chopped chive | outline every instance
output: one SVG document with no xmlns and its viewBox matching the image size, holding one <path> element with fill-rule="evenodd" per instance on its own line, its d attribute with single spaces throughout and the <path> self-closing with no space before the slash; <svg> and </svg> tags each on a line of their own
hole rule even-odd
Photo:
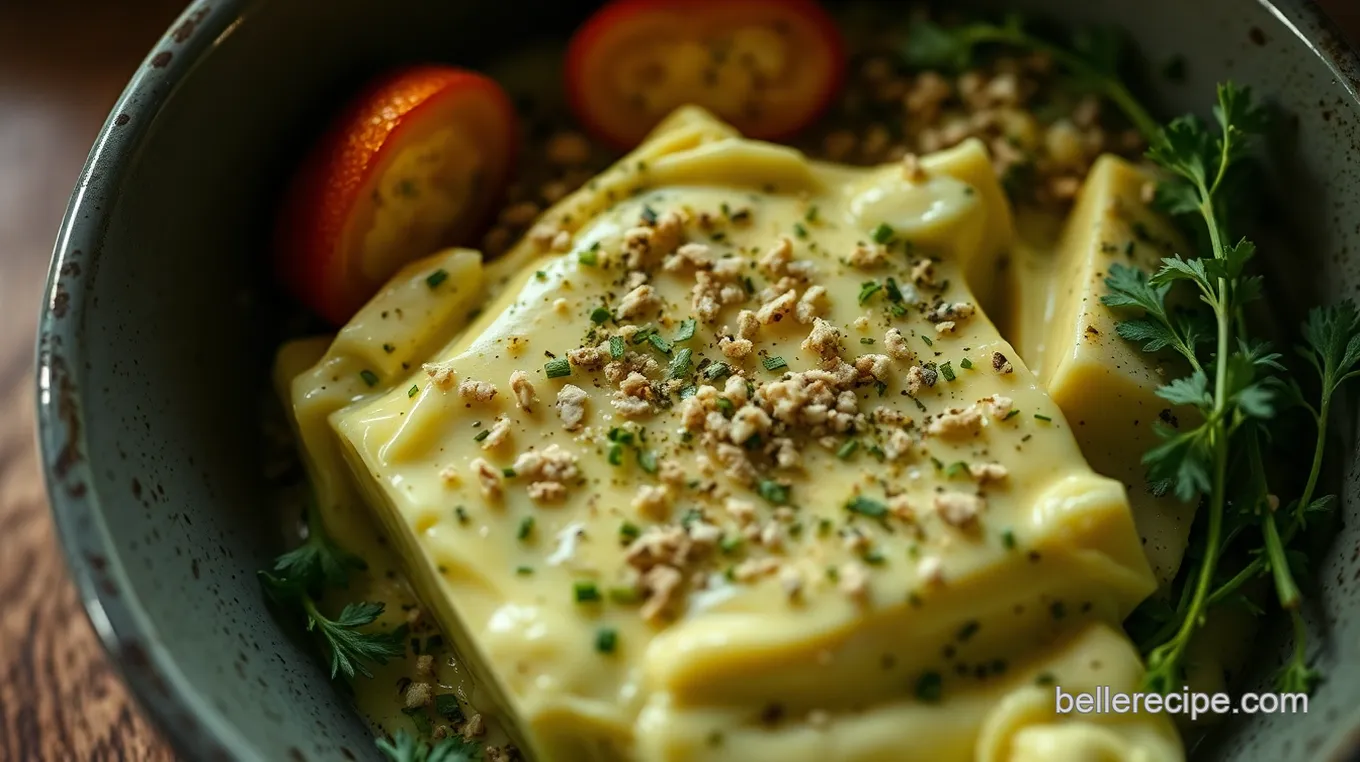
<svg viewBox="0 0 1360 762">
<path fill-rule="evenodd" d="M 718 380 L 731 374 L 731 368 L 727 363 L 719 361 L 711 364 L 704 371 L 704 377 L 710 380 Z"/>
<path fill-rule="evenodd" d="M 693 384 L 688 384 L 680 389 L 678 393 L 681 400 L 684 400 L 694 396 L 697 392 L 697 387 Z M 689 433 L 687 430 L 685 433 Z"/>
<path fill-rule="evenodd" d="M 1002 420 L 1008 420 L 1013 417 L 1019 415 L 1020 411 L 1017 409 L 1013 409 L 1005 415 Z"/>
<path fill-rule="evenodd" d="M 636 603 L 640 600 L 640 595 L 634 587 L 616 586 L 608 589 L 608 597 L 611 602 L 624 605 Z"/>
<path fill-rule="evenodd" d="M 645 205 L 640 215 L 641 219 L 648 225 L 655 225 L 658 219 L 658 213 L 649 205 Z"/>
<path fill-rule="evenodd" d="M 573 586 L 574 600 L 578 603 L 598 602 L 602 599 L 597 585 L 591 581 L 576 581 Z"/>
<path fill-rule="evenodd" d="M 876 381 L 874 385 L 878 396 L 882 397 L 886 394 L 888 386 L 886 382 L 880 381 Z"/>
<path fill-rule="evenodd" d="M 533 531 L 535 523 L 535 519 L 532 515 L 522 519 L 518 526 L 517 537 L 521 541 L 529 538 Z"/>
<path fill-rule="evenodd" d="M 536 280 L 542 281 L 546 280 L 547 276 L 546 272 L 542 270 L 537 270 L 539 271 L 535 271 L 535 276 Z"/>
<path fill-rule="evenodd" d="M 419 393 L 419 387 L 417 384 L 413 384 L 408 391 L 408 398 L 412 398 Z"/>
<path fill-rule="evenodd" d="M 457 519 L 462 524 L 467 523 L 469 519 L 465 507 L 461 505 L 455 507 L 454 511 Z"/>
<path fill-rule="evenodd" d="M 922 335 L 920 337 L 924 343 L 928 346 L 933 346 L 933 342 L 928 336 Z"/>
<path fill-rule="evenodd" d="M 859 441 L 851 439 L 843 443 L 836 451 L 836 455 L 839 459 L 846 460 L 859 448 Z"/>
<path fill-rule="evenodd" d="M 622 336 L 610 336 L 609 343 L 611 359 L 621 359 L 625 353 L 625 344 Z"/>
<path fill-rule="evenodd" d="M 794 223 L 793 228 L 796 237 L 800 239 L 805 239 L 807 236 L 807 229 L 800 223 Z"/>
<path fill-rule="evenodd" d="M 440 716 L 450 720 L 459 720 L 463 718 L 463 712 L 455 694 L 440 694 L 435 697 L 435 710 Z"/>
<path fill-rule="evenodd" d="M 947 361 L 939 366 L 939 373 L 944 377 L 946 381 L 954 381 L 956 377 L 950 362 Z"/>
<path fill-rule="evenodd" d="M 571 369 L 569 361 L 564 358 L 559 358 L 547 362 L 544 367 L 547 377 L 552 378 L 566 377 L 571 375 Z"/>
<path fill-rule="evenodd" d="M 620 524 L 619 530 L 620 540 L 628 542 L 640 536 L 641 532 L 640 528 L 635 524 L 629 521 L 625 521 Z"/>
<path fill-rule="evenodd" d="M 602 306 L 598 306 L 592 310 L 590 317 L 593 322 L 598 325 L 604 323 L 612 317 L 612 313 L 606 308 Z"/>
<path fill-rule="evenodd" d="M 533 574 L 533 568 L 529 566 L 525 565 L 521 565 L 516 568 L 516 574 L 522 576 L 527 576 Z"/>
<path fill-rule="evenodd" d="M 618 635 L 617 630 L 610 628 L 602 628 L 596 633 L 595 647 L 598 652 L 608 654 L 614 652 L 617 645 Z"/>
<path fill-rule="evenodd" d="M 968 471 L 968 464 L 962 461 L 958 461 L 949 465 L 945 470 L 945 478 L 952 478 Z"/>
<path fill-rule="evenodd" d="M 758 483 L 758 492 L 760 496 L 769 502 L 778 505 L 786 504 L 789 500 L 790 494 L 790 488 L 773 480 L 763 479 Z"/>
<path fill-rule="evenodd" d="M 858 295 L 858 303 L 862 305 L 866 303 L 871 297 L 884 287 L 877 281 L 866 281 L 861 284 L 861 288 Z"/>
<path fill-rule="evenodd" d="M 889 305 L 889 312 L 895 317 L 901 317 L 907 314 L 907 309 L 903 304 L 897 303 L 893 303 Z"/>
<path fill-rule="evenodd" d="M 812 223 L 816 222 L 818 219 L 819 210 L 817 205 L 811 205 L 804 216 L 805 221 Z"/>
<path fill-rule="evenodd" d="M 643 450 L 639 449 L 637 452 L 637 460 L 640 467 L 649 474 L 655 474 L 658 470 L 658 465 L 656 453 L 651 450 Z"/>
<path fill-rule="evenodd" d="M 598 260 L 597 249 L 593 248 L 580 251 L 578 254 L 578 262 L 583 265 L 593 267 L 598 264 Z"/>
<path fill-rule="evenodd" d="M 397 347 L 389 343 L 385 343 L 381 346 L 385 353 L 393 353 Z"/>
<path fill-rule="evenodd" d="M 886 223 L 881 223 L 875 227 L 871 233 L 871 237 L 875 243 L 881 244 L 885 244 L 893 238 L 894 232 L 893 228 Z"/>
<path fill-rule="evenodd" d="M 608 432 L 607 437 L 610 441 L 625 444 L 631 444 L 634 439 L 634 435 L 632 431 L 619 427 L 613 427 Z"/>
<path fill-rule="evenodd" d="M 672 379 L 683 378 L 690 372 L 692 363 L 692 350 L 686 347 L 679 350 L 675 355 L 669 365 L 667 373 L 667 378 Z"/>
<path fill-rule="evenodd" d="M 904 297 L 896 281 L 893 277 L 886 278 L 886 294 L 890 300 L 895 303 L 899 303 L 904 301 Z"/>
<path fill-rule="evenodd" d="M 697 325 L 697 321 L 692 318 L 687 318 L 682 321 L 676 334 L 673 340 L 675 343 L 686 341 L 693 338 L 695 334 Z"/>
<path fill-rule="evenodd" d="M 865 562 L 871 565 L 881 565 L 886 563 L 886 559 L 882 553 L 877 549 L 870 549 L 864 553 L 862 557 Z"/>
<path fill-rule="evenodd" d="M 648 342 L 659 351 L 665 354 L 670 354 L 674 345 L 657 333 L 653 332 L 646 337 Z"/>
<path fill-rule="evenodd" d="M 607 454 L 607 460 L 610 465 L 618 466 L 622 464 L 624 447 L 620 442 L 612 442 L 609 447 Z"/>
<path fill-rule="evenodd" d="M 379 380 L 378 376 L 370 370 L 364 369 L 359 374 L 362 380 L 370 387 L 375 386 Z"/>
<path fill-rule="evenodd" d="M 1007 550 L 1016 548 L 1017 541 L 1014 532 L 1010 529 L 1006 529 L 1001 534 L 1001 540 L 1003 545 Z"/>
<path fill-rule="evenodd" d="M 966 357 L 960 360 L 960 367 L 966 369 L 970 369 L 974 366 L 970 359 Z"/>
<path fill-rule="evenodd" d="M 875 343 L 875 339 L 871 337 L 861 337 L 859 340 L 860 343 L 864 345 L 871 345 Z"/>
<path fill-rule="evenodd" d="M 1051 422 L 1052 418 L 1048 416 L 1036 413 L 1034 416 L 1035 419 L 1046 422 Z"/>
<path fill-rule="evenodd" d="M 639 344 L 647 340 L 649 336 L 655 332 L 655 326 L 648 324 L 638 329 L 632 336 L 631 343 L 635 345 Z"/>
<path fill-rule="evenodd" d="M 731 216 L 731 210 L 730 205 L 726 202 L 722 202 L 720 205 L 720 210 L 723 216 L 726 218 Z"/>
<path fill-rule="evenodd" d="M 788 367 L 784 358 L 776 355 L 777 356 L 769 356 L 763 359 L 762 363 L 764 368 L 768 371 L 774 371 Z"/>
<path fill-rule="evenodd" d="M 845 508 L 852 513 L 856 513 L 867 517 L 880 519 L 886 517 L 887 513 L 887 506 L 881 502 L 866 497 L 862 495 L 858 495 L 845 504 Z"/>
<path fill-rule="evenodd" d="M 427 286 L 432 289 L 436 288 L 448 278 L 448 272 L 441 268 L 436 270 L 426 277 Z"/>
<path fill-rule="evenodd" d="M 483 429 L 477 433 L 474 437 L 474 441 L 480 442 L 486 439 L 491 434 L 490 429 Z"/>
<path fill-rule="evenodd" d="M 517 473 L 513 467 L 506 467 L 502 469 L 503 476 L 507 478 L 513 478 L 517 476 Z"/>
</svg>

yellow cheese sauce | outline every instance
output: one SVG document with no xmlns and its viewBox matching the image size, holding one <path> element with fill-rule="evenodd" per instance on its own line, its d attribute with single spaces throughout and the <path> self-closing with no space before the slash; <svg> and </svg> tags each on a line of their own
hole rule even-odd
<svg viewBox="0 0 1360 762">
<path fill-rule="evenodd" d="M 1126 426 L 1072 415 L 1105 379 L 1089 368 L 1121 368 L 1117 343 L 1074 340 L 1103 316 L 1059 293 L 1037 321 L 1009 289 L 1025 281 L 1010 210 L 981 143 L 972 142 L 914 161 L 860 169 L 813 162 L 792 149 L 745 140 L 700 110 L 683 109 L 619 164 L 549 210 L 515 250 L 485 267 L 475 252 L 453 249 L 407 267 L 334 338 L 294 343 L 281 352 L 275 379 L 292 412 L 325 528 L 371 567 L 346 595 L 387 602 L 389 624 L 412 619 L 421 654 L 435 652 L 433 676 L 415 653 L 355 683 L 358 705 L 385 732 L 414 720 L 397 712 L 411 680 L 463 698 L 462 711 L 496 721 L 525 755 L 534 760 L 1179 760 L 1184 752 L 1170 720 L 1160 715 L 1055 716 L 1051 685 L 1135 690 L 1142 666 L 1118 625 L 1178 561 L 1183 542 L 1160 557 L 1139 538 L 1144 519 L 1125 472 L 1143 447 L 1099 450 L 1100 437 L 1129 437 Z M 1079 211 L 1068 221 L 1057 264 L 1086 274 L 1089 220 Z M 1064 357 L 1087 363 L 1072 382 Z"/>
</svg>

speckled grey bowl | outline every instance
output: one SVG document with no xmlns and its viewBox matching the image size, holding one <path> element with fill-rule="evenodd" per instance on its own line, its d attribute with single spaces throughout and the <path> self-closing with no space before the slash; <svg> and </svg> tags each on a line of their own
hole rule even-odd
<svg viewBox="0 0 1360 762">
<path fill-rule="evenodd" d="M 94 627 L 146 710 L 187 758 L 217 760 L 375 758 L 370 732 L 331 687 L 318 664 L 276 625 L 265 609 L 253 572 L 278 550 L 259 467 L 256 416 L 276 324 L 261 259 L 276 186 L 318 117 L 361 77 L 394 62 L 432 58 L 473 64 L 503 44 L 539 34 L 563 34 L 585 10 L 570 3 L 528 5 L 444 0 L 202 0 L 195 2 L 146 59 L 102 129 L 71 201 L 55 250 L 38 345 L 39 422 L 48 488 L 69 561 Z M 1215 81 L 1229 77 L 1255 86 L 1297 118 L 1297 132 L 1275 173 L 1294 247 L 1269 253 L 1294 264 L 1295 286 L 1334 297 L 1360 291 L 1360 157 L 1360 65 L 1309 0 L 1031 0 L 1010 5 L 1125 27 L 1154 62 L 1184 54 L 1190 75 L 1183 84 L 1158 89 L 1159 108 L 1178 111 L 1205 106 Z M 1308 715 L 1237 718 L 1197 751 L 1197 757 L 1260 761 L 1350 758 L 1360 746 L 1360 534 L 1356 458 L 1349 459 L 1344 482 L 1346 527 L 1319 562 L 1318 661 L 1331 677 L 1317 692 Z M 1275 651 L 1266 644 L 1261 673 L 1275 665 Z"/>
</svg>

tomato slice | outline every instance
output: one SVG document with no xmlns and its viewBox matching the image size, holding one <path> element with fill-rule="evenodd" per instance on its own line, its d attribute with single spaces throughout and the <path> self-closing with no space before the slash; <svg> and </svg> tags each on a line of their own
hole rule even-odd
<svg viewBox="0 0 1360 762">
<path fill-rule="evenodd" d="M 566 82 L 571 104 L 578 118 L 600 138 L 624 148 L 637 144 L 655 124 L 681 104 L 701 105 L 733 124 L 746 136 L 769 140 L 787 137 L 814 119 L 839 89 L 845 66 L 844 43 L 832 19 L 815 0 L 616 0 L 595 13 L 573 36 L 567 53 Z"/>
<path fill-rule="evenodd" d="M 307 156 L 290 188 L 277 224 L 276 266 L 280 278 L 301 301 L 334 324 L 344 324 L 402 265 L 445 246 L 472 241 L 489 218 L 511 175 L 518 143 L 518 128 L 512 102 L 493 80 L 474 72 L 447 66 L 427 65 L 398 70 L 376 80 L 360 93 Z"/>
</svg>

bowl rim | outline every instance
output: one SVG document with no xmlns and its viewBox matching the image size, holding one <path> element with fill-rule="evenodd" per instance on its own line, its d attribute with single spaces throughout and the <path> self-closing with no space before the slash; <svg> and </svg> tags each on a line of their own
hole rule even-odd
<svg viewBox="0 0 1360 762">
<path fill-rule="evenodd" d="M 177 753 L 192 759 L 219 760 L 264 759 L 264 753 L 196 689 L 158 639 L 157 629 L 128 581 L 103 515 L 83 428 L 85 366 L 78 359 L 83 347 L 85 281 L 80 278 L 81 268 L 97 260 L 117 192 L 154 120 L 185 76 L 245 18 L 254 0 L 192 0 L 143 60 L 108 115 L 94 143 L 71 196 L 54 245 L 38 326 L 35 373 L 37 434 L 46 490 L 61 546 L 84 610 L 114 669 L 121 675 L 137 702 Z M 1330 70 L 1352 100 L 1360 105 L 1360 55 L 1314 0 L 1255 0 Z M 1359 724 L 1344 733 L 1356 743 L 1350 752 L 1360 758 Z"/>
</svg>

